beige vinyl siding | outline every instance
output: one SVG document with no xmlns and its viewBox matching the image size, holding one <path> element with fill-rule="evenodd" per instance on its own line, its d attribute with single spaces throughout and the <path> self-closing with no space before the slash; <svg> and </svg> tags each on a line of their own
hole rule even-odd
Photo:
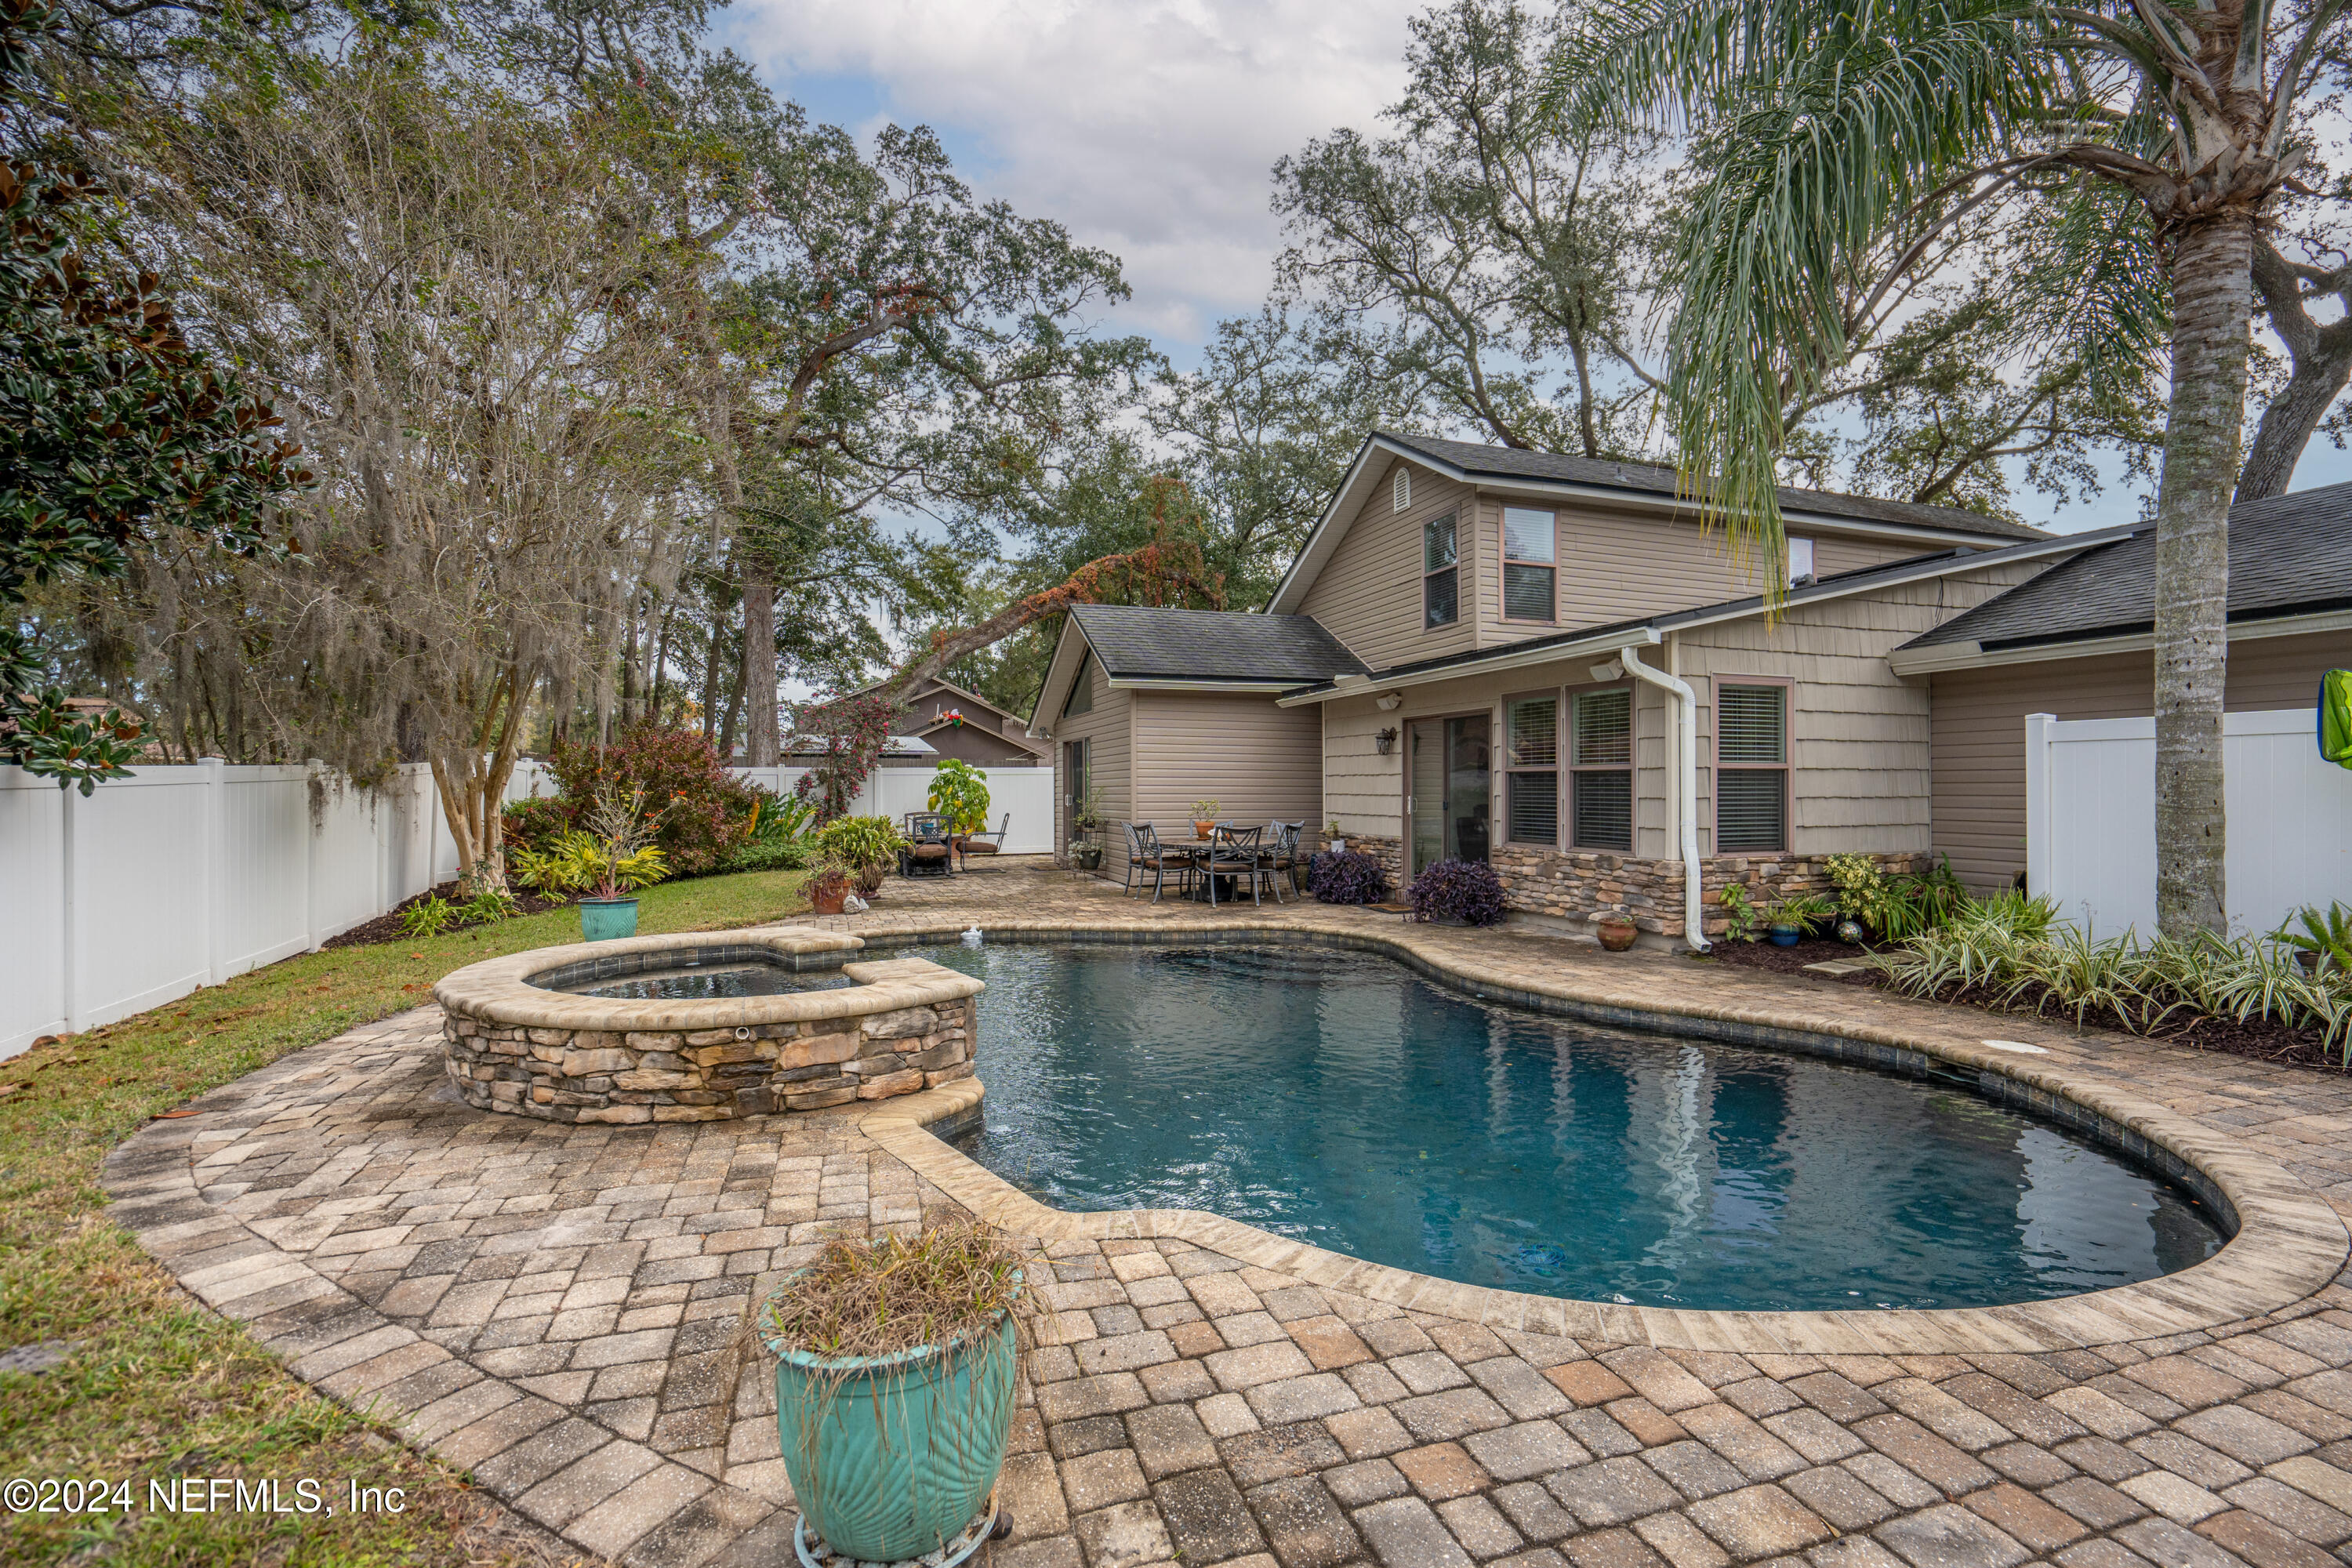
<svg viewBox="0 0 2352 1568">
<path fill-rule="evenodd" d="M 1746 563 L 1733 561 L 1719 534 L 1703 532 L 1694 522 L 1576 506 L 1558 509 L 1559 619 L 1552 626 L 1504 621 L 1501 609 L 1502 511 L 1505 505 L 1531 506 L 1541 503 L 1486 494 L 1478 500 L 1479 646 L 1507 646 L 1528 637 L 1731 600 L 1759 592 L 1760 581 Z M 1915 542 L 1853 538 L 1814 532 L 1817 574 L 1828 575 L 1933 552 L 1937 547 Z"/>
<path fill-rule="evenodd" d="M 1393 715 L 1381 712 L 1370 696 L 1343 699 L 1322 704 L 1323 810 L 1326 824 L 1336 819 L 1343 834 L 1402 837 L 1402 768 L 1404 751 L 1401 745 L 1383 757 L 1377 752 L 1376 731 L 1399 723 Z"/>
<path fill-rule="evenodd" d="M 1934 844 L 1970 887 L 1983 892 L 2006 889 L 2025 868 L 2024 717 L 2042 711 L 2068 720 L 2144 717 L 2153 714 L 2153 657 L 2147 652 L 2046 661 L 1932 675 Z M 2225 705 L 2231 711 L 2260 711 L 2310 707 L 2321 675 L 2329 668 L 2352 667 L 2352 631 L 2233 641 L 2229 649 Z"/>
<path fill-rule="evenodd" d="M 1383 477 L 1364 508 L 1351 522 L 1299 606 L 1374 668 L 1461 652 L 1472 647 L 1477 616 L 1475 595 L 1478 580 L 1475 542 L 1478 533 L 1470 488 L 1412 465 L 1412 503 L 1402 514 L 1391 510 L 1392 481 L 1397 463 Z M 1453 625 L 1431 630 L 1423 629 L 1423 524 L 1450 511 L 1456 513 L 1460 614 Z"/>
<path fill-rule="evenodd" d="M 1756 617 L 1698 629 L 1676 637 L 1680 671 L 1698 693 L 1699 821 L 1702 853 L 1713 854 L 1714 688 L 1742 676 L 1790 677 L 1789 753 L 1792 770 L 1789 852 L 1812 854 L 1861 851 L 1918 852 L 1931 847 L 1932 820 L 1930 695 L 1924 682 L 1905 682 L 1887 667 L 1888 650 L 2043 570 L 2042 564 L 2012 563 L 1975 573 L 1902 584 L 1800 607 L 1773 623 Z"/>
<path fill-rule="evenodd" d="M 1151 822 L 1164 837 L 1184 832 L 1193 800 L 1213 796 L 1221 803 L 1220 817 L 1240 826 L 1261 826 L 1272 820 L 1305 821 L 1310 830 L 1321 826 L 1323 785 L 1319 763 L 1320 716 L 1312 707 L 1279 709 L 1271 695 L 1201 693 L 1146 690 L 1133 692 L 1132 736 L 1136 763 L 1135 819 Z"/>
<path fill-rule="evenodd" d="M 1133 692 L 1108 687 L 1098 663 L 1089 656 L 1085 664 L 1085 678 L 1093 684 L 1093 710 L 1082 714 L 1064 716 L 1055 721 L 1052 740 L 1055 783 L 1056 852 L 1072 838 L 1067 809 L 1068 781 L 1065 773 L 1064 742 L 1084 739 L 1091 742 L 1090 765 L 1103 816 L 1107 864 L 1124 854 L 1124 825 L 1131 814 Z"/>
</svg>

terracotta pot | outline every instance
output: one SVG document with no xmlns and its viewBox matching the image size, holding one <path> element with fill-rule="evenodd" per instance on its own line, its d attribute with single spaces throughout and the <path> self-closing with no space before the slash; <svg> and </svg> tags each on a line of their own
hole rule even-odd
<svg viewBox="0 0 2352 1568">
<path fill-rule="evenodd" d="M 878 891 L 888 873 L 889 867 L 884 866 L 861 874 L 857 879 L 856 890 L 863 896 L 870 898 Z"/>
<path fill-rule="evenodd" d="M 1196 822 L 1192 825 L 1195 827 L 1196 838 L 1205 840 L 1209 838 L 1214 826 L 1213 822 Z"/>
<path fill-rule="evenodd" d="M 1601 944 L 1607 952 L 1621 952 L 1633 947 L 1637 935 L 1637 928 L 1631 921 L 1596 921 L 1596 934 Z"/>
<path fill-rule="evenodd" d="M 834 880 L 824 883 L 812 885 L 810 891 L 814 912 L 819 915 L 838 915 L 842 913 L 844 901 L 850 889 L 846 880 Z"/>
</svg>

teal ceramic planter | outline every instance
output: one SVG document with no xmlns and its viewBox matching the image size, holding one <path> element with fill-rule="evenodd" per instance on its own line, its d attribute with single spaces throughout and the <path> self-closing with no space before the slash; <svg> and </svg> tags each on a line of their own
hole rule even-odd
<svg viewBox="0 0 2352 1568">
<path fill-rule="evenodd" d="M 776 1356 L 777 1417 L 782 1455 L 795 1496 L 811 1529 L 835 1552 L 864 1562 L 894 1563 L 919 1556 L 955 1539 L 981 1510 L 1003 1468 L 1014 1402 L 1015 1325 L 1006 1313 L 993 1326 L 954 1346 L 926 1346 L 887 1357 L 828 1358 L 782 1347 L 762 1330 L 762 1339 Z"/>
<path fill-rule="evenodd" d="M 593 942 L 626 938 L 635 935 L 637 921 L 637 899 L 631 897 L 613 900 L 583 899 L 578 904 L 583 940 Z"/>
</svg>

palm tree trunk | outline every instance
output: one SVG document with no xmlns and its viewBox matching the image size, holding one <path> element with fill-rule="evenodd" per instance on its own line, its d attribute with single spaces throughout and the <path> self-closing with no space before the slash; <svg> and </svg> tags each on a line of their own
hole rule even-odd
<svg viewBox="0 0 2352 1568">
<path fill-rule="evenodd" d="M 2159 931 L 2173 936 L 2226 930 L 2224 783 L 2222 741 L 2227 645 L 2228 513 L 2238 466 L 2247 380 L 2253 233 L 2250 216 L 2225 215 L 2192 223 L 2182 230 L 2172 262 L 2174 310 L 2170 401 L 2157 516 L 2155 651 L 2157 916 Z"/>
</svg>

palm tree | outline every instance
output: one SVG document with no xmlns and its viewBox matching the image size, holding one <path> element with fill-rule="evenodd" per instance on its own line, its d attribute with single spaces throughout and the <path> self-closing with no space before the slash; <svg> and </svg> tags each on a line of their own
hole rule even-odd
<svg viewBox="0 0 2352 1568">
<path fill-rule="evenodd" d="M 1736 542 L 1778 562 L 1782 545 L 1774 482 L 1784 407 L 1843 359 L 1859 295 L 1875 308 L 1929 247 L 1996 201 L 2028 208 L 2041 267 L 2017 285 L 2051 293 L 2044 316 L 2097 365 L 2150 353 L 2168 322 L 2170 389 L 2158 494 L 2155 674 L 2158 925 L 2170 933 L 2224 928 L 2222 733 L 2228 507 L 2239 468 L 2256 231 L 2295 182 L 2297 107 L 2346 0 L 2305 0 L 2286 13 L 2273 0 L 2092 0 L 2081 6 L 2010 0 L 1601 0 L 1564 37 L 1553 61 L 1552 104 L 1570 126 L 1623 121 L 1686 128 L 1705 174 L 1674 256 L 1669 403 L 1685 488 Z"/>
</svg>

